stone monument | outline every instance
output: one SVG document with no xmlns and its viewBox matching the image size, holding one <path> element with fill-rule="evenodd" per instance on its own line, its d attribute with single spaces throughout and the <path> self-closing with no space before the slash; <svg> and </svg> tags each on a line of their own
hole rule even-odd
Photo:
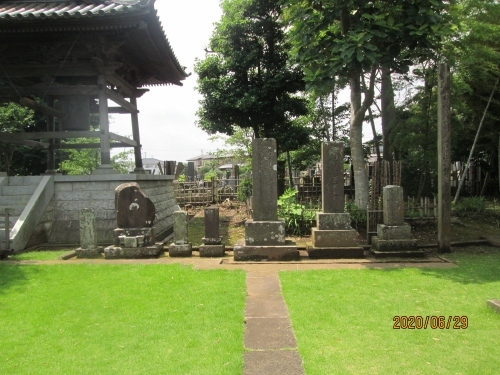
<svg viewBox="0 0 500 375">
<path fill-rule="evenodd" d="M 322 163 L 322 211 L 317 213 L 317 226 L 312 229 L 312 245 L 308 244 L 307 251 L 310 258 L 359 258 L 364 256 L 364 251 L 362 247 L 358 246 L 357 242 L 359 235 L 351 226 L 350 214 L 344 212 L 344 154 L 343 143 L 339 142 L 324 142 L 321 149 Z"/>
<path fill-rule="evenodd" d="M 186 211 L 177 211 L 173 213 L 174 223 L 173 222 L 174 230 L 174 242 L 169 245 L 169 257 L 188 257 L 192 255 L 192 245 L 188 239 L 188 215 Z"/>
<path fill-rule="evenodd" d="M 252 204 L 253 218 L 245 221 L 245 239 L 238 242 L 234 247 L 234 260 L 240 261 L 251 260 L 294 260 L 300 258 L 295 242 L 285 240 L 285 222 L 277 218 L 277 170 L 276 141 L 272 139 L 261 139 L 253 139 L 252 146 L 252 173 L 253 193 Z"/>
<path fill-rule="evenodd" d="M 383 224 L 377 224 L 377 236 L 372 238 L 372 253 L 378 257 L 420 257 L 425 255 L 425 252 L 417 250 L 417 240 L 411 238 L 411 226 L 404 222 L 404 211 L 403 188 L 399 186 L 390 185 L 383 187 Z"/>
<path fill-rule="evenodd" d="M 116 217 L 118 228 L 113 231 L 114 245 L 104 248 L 105 259 L 128 258 L 138 258 L 158 256 L 161 252 L 161 246 L 156 244 L 155 226 L 153 226 L 155 218 L 155 208 L 154 204 L 148 196 L 141 190 L 139 185 L 135 182 L 130 182 L 119 185 L 115 190 L 115 201 Z"/>
<path fill-rule="evenodd" d="M 97 246 L 97 233 L 95 213 L 93 209 L 88 209 L 86 208 L 79 211 L 80 227 L 80 247 L 75 250 L 77 258 L 95 258 L 100 257 L 103 252 L 103 248 Z"/>
<path fill-rule="evenodd" d="M 220 236 L 219 225 L 219 207 L 209 207 L 204 210 L 205 235 L 202 239 L 203 246 L 202 244 L 199 249 L 199 253 L 200 257 L 220 257 L 224 256 L 225 252 L 225 246 L 222 242 L 222 237 Z"/>
</svg>

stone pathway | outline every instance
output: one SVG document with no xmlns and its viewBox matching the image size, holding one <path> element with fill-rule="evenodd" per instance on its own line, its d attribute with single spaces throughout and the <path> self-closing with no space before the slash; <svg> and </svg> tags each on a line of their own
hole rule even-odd
<svg viewBox="0 0 500 375">
<path fill-rule="evenodd" d="M 247 271 L 247 296 L 245 312 L 245 325 L 244 346 L 246 351 L 244 355 L 244 368 L 243 375 L 261 375 L 265 374 L 282 375 L 303 375 L 304 372 L 295 337 L 284 299 L 281 293 L 281 288 L 277 271 Z"/>
</svg>

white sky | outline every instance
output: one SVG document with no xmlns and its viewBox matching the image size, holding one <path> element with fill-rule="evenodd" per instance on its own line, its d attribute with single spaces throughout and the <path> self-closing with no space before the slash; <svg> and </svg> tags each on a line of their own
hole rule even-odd
<svg viewBox="0 0 500 375">
<path fill-rule="evenodd" d="M 204 58 L 205 54 L 204 49 L 208 44 L 213 28 L 213 24 L 219 20 L 222 14 L 219 4 L 219 0 L 185 0 L 181 1 L 163 0 L 156 0 L 155 6 L 167 37 L 175 54 L 181 65 L 187 67 L 186 72 L 193 73 L 184 80 L 182 87 L 173 85 L 157 87 L 149 87 L 150 91 L 138 99 L 139 123 L 143 157 L 152 157 L 163 160 L 185 161 L 202 153 L 207 153 L 223 146 L 222 142 L 213 142 L 208 139 L 209 135 L 196 126 L 196 112 L 199 106 L 198 101 L 202 97 L 195 91 L 196 79 L 194 72 L 195 58 Z M 122 135 L 131 136 L 132 132 L 129 115 L 112 115 L 110 130 Z M 122 149 L 116 149 L 118 153 Z"/>
<path fill-rule="evenodd" d="M 157 87 L 151 87 L 149 92 L 138 99 L 139 123 L 143 157 L 152 157 L 162 160 L 173 160 L 181 162 L 204 153 L 212 152 L 224 147 L 223 141 L 212 142 L 208 140 L 209 135 L 196 126 L 198 103 L 201 97 L 195 89 L 196 83 L 196 76 L 194 72 L 195 58 L 203 59 L 205 55 L 204 48 L 207 47 L 214 27 L 214 23 L 220 20 L 222 12 L 219 6 L 219 0 L 185 0 L 181 1 L 165 0 L 156 0 L 155 6 L 170 44 L 181 65 L 187 67 L 186 71 L 192 75 L 184 79 L 182 87 L 173 85 Z M 131 128 L 130 115 L 112 115 L 110 128 L 112 132 L 131 137 L 132 132 Z M 368 123 L 364 125 L 365 142 L 373 137 Z M 341 99 L 348 101 L 348 94 Z M 120 148 L 113 152 L 121 152 Z"/>
</svg>

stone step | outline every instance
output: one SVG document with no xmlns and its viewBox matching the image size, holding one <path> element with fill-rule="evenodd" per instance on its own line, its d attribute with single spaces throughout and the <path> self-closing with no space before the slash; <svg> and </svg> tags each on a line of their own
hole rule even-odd
<svg viewBox="0 0 500 375">
<path fill-rule="evenodd" d="M 9 176 L 9 181 L 8 185 L 11 186 L 19 186 L 38 185 L 41 181 L 43 177 L 44 176 L 11 176 L 10 178 Z"/>
<path fill-rule="evenodd" d="M 3 206 L 11 207 L 14 206 L 26 205 L 29 201 L 32 195 L 14 195 L 12 196 L 0 196 L 0 207 Z"/>
<path fill-rule="evenodd" d="M 2 192 L 3 196 L 8 196 L 31 195 L 34 193 L 38 185 L 16 185 L 12 186 L 8 185 L 10 186 L 2 186 Z"/>
</svg>

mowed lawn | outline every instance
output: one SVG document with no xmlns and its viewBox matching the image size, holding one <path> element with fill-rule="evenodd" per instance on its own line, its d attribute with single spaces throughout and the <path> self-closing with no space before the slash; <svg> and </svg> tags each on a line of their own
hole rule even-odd
<svg viewBox="0 0 500 375">
<path fill-rule="evenodd" d="M 238 374 L 242 373 L 245 289 L 245 272 L 225 270 L 201 271 L 177 265 L 68 265 L 19 266 L 0 264 L 0 374 L 203 374 Z"/>
<path fill-rule="evenodd" d="M 380 270 L 375 269 L 291 272 L 280 272 L 281 282 L 307 375 L 342 374 L 358 374 L 375 375 L 400 374 L 404 375 L 421 374 L 472 375 L 500 374 L 500 315 L 486 305 L 487 299 L 500 299 L 500 249 L 491 249 L 482 254 L 453 253 L 447 257 L 457 262 L 458 267 L 449 269 L 415 268 Z M 467 317 L 467 329 L 430 329 L 430 322 L 427 329 L 393 329 L 394 316 L 444 316 L 447 324 L 449 316 Z"/>
</svg>

